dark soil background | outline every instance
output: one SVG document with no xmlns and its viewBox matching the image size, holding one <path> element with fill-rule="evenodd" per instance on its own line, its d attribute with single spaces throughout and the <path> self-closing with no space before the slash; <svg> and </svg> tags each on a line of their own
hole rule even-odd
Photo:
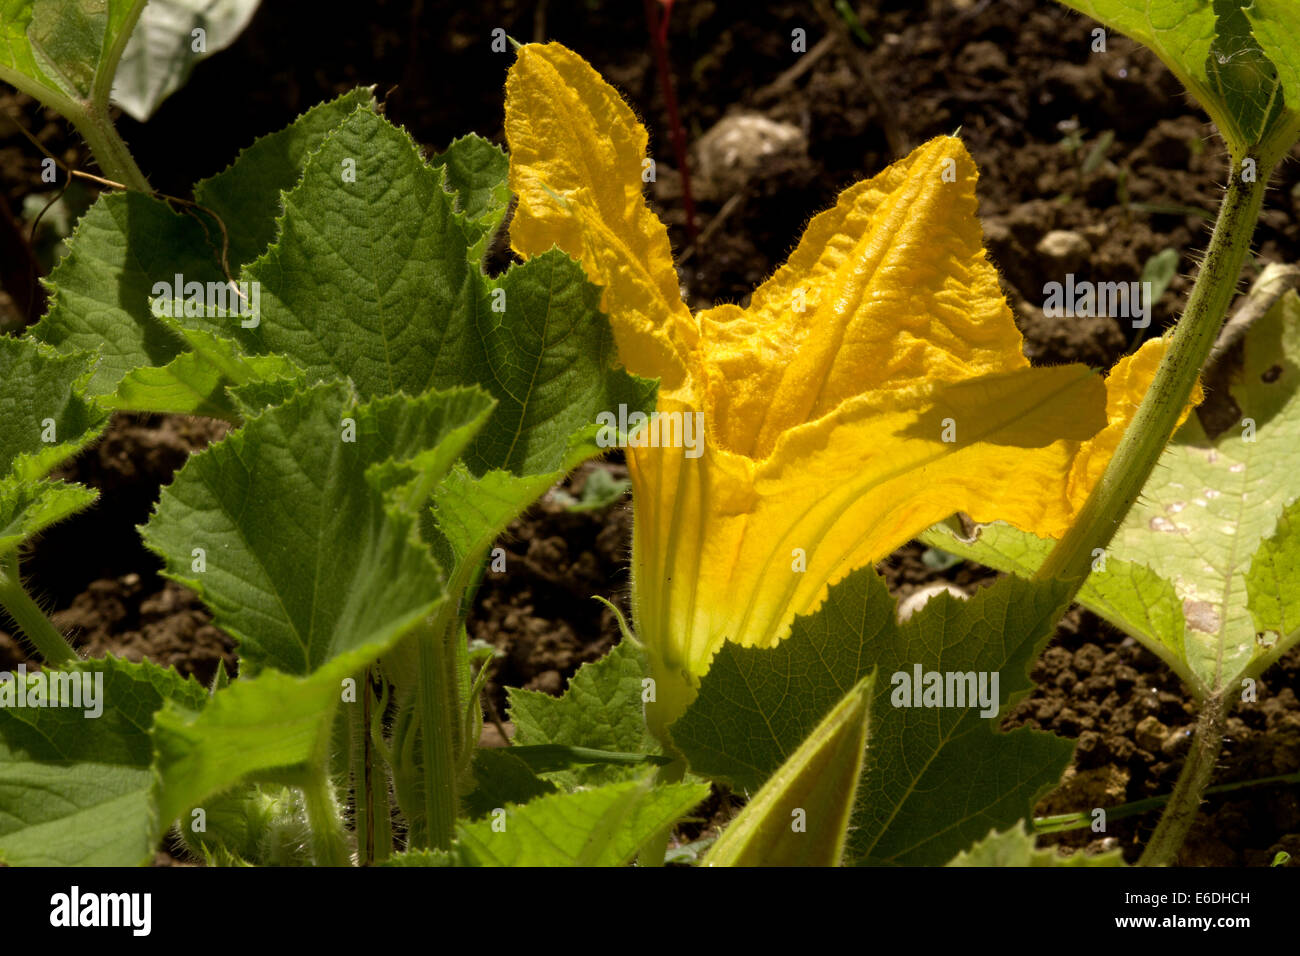
<svg viewBox="0 0 1300 956">
<path fill-rule="evenodd" d="M 579 52 L 622 90 L 649 126 L 659 174 L 651 196 L 672 232 L 687 295 L 695 306 L 744 299 L 784 259 L 811 213 L 830 204 L 841 188 L 884 167 L 904 150 L 959 127 L 982 172 L 979 192 L 986 239 L 1034 362 L 1108 365 L 1133 344 L 1113 319 L 1048 320 L 1040 310 L 1043 284 L 1072 271 L 1096 281 L 1134 281 L 1157 251 L 1177 250 L 1179 270 L 1157 307 L 1152 334 L 1172 319 L 1186 292 L 1223 180 L 1226 157 L 1205 118 L 1154 56 L 1117 35 L 1104 53 L 1092 53 L 1091 24 L 1044 0 L 940 0 L 854 4 L 870 43 L 851 36 L 825 3 L 682 2 L 672 9 L 670 53 L 685 130 L 695 145 L 729 113 L 761 113 L 789 139 L 751 169 L 695 170 L 700 251 L 688 249 L 682 189 L 641 5 L 634 2 L 486 2 L 464 7 L 430 0 L 371 0 L 362 16 L 303 16 L 301 4 L 268 0 L 236 45 L 199 66 L 190 82 L 145 126 L 123 119 L 119 127 L 156 189 L 185 197 L 194 181 L 222 169 L 257 136 L 284 125 L 313 104 L 360 84 L 374 84 L 389 117 L 433 150 L 471 129 L 501 143 L 502 89 L 511 55 L 490 52 L 490 33 L 499 26 L 516 39 L 558 39 Z M 225 427 L 199 419 L 118 415 L 105 438 L 63 473 L 102 492 L 97 508 L 47 533 L 24 562 L 34 588 L 90 654 L 146 655 L 208 681 L 221 658 L 234 667 L 233 645 L 191 593 L 162 579 L 134 530 L 187 455 L 222 436 Z M 1079 739 L 1078 753 L 1063 785 L 1038 808 L 1040 813 L 1088 811 L 1170 792 L 1195 718 L 1189 696 L 1154 656 L 1086 612 L 1070 613 L 1033 673 L 1039 688 L 1006 720 Z M 487 576 L 471 621 L 471 634 L 503 650 L 489 694 L 491 717 L 505 719 L 503 687 L 514 684 L 558 694 L 579 664 L 602 656 L 618 637 L 613 614 L 589 597 L 597 593 L 625 606 L 631 521 L 627 499 L 598 512 L 571 512 L 554 492 L 504 536 L 511 571 Z M 1188 865 L 1265 865 L 1283 848 L 1300 861 L 1300 787 L 1253 787 L 1210 799 L 1180 860 Z M 1258 702 L 1235 711 L 1216 785 L 1300 771 L 1300 652 L 1266 675 Z M 63 122 L 13 92 L 0 94 L 0 209 L 20 221 L 24 197 L 39 190 L 40 154 L 13 126 L 19 121 L 62 161 L 89 166 L 85 152 Z M 1292 160 L 1280 171 L 1256 236 L 1257 263 L 1300 261 L 1300 167 Z M 910 544 L 881 567 L 899 597 L 942 577 L 970 590 L 993 577 L 967 564 L 936 574 Z M 1133 860 L 1156 815 L 1112 821 L 1103 840 L 1086 830 L 1049 838 L 1070 846 L 1122 846 Z M 0 295 L 0 330 L 24 323 L 24 294 Z M 0 670 L 26 657 L 0 621 Z M 562 491 L 578 496 L 593 467 L 622 472 L 616 461 L 584 467 Z M 734 811 L 735 800 L 721 793 L 704 814 L 716 823 Z M 791 52 L 794 29 L 806 30 L 806 53 Z M 18 271 L 11 256 L 3 271 L 10 294 Z"/>
</svg>

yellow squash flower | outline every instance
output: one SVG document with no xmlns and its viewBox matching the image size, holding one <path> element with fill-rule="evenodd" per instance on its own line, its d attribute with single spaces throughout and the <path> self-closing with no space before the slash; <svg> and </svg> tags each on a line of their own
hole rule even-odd
<svg viewBox="0 0 1300 956">
<path fill-rule="evenodd" d="M 690 458 L 681 447 L 630 447 L 627 456 L 634 487 L 633 600 L 635 627 L 650 657 L 658 695 L 647 716 L 659 736 L 685 709 L 723 641 L 768 647 L 785 637 L 795 616 L 815 611 L 833 584 L 858 567 L 876 562 L 932 524 L 962 510 L 981 523 L 1000 519 L 1043 536 L 1061 537 L 1106 465 L 1164 350 L 1158 339 L 1115 367 L 1107 383 L 1081 364 L 1032 369 L 982 242 L 975 192 L 977 170 L 960 139 L 937 137 L 874 177 L 845 189 L 834 207 L 813 218 L 788 262 L 754 292 L 748 308 L 722 304 L 693 316 L 682 300 L 666 230 L 641 195 L 647 134 L 625 102 L 582 58 L 559 44 L 523 46 L 508 76 L 506 115 L 511 187 L 520 199 L 511 228 L 512 245 L 525 258 L 557 246 L 580 261 L 612 322 L 621 360 L 632 373 L 660 379 L 658 413 L 703 414 L 703 454 Z"/>
</svg>

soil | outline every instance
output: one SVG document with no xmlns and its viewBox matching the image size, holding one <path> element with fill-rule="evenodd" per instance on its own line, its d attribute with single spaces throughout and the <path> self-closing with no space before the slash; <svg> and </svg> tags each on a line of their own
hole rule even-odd
<svg viewBox="0 0 1300 956">
<path fill-rule="evenodd" d="M 757 113 L 801 134 L 801 143 L 729 183 L 696 182 L 701 253 L 688 252 L 681 177 L 670 151 L 666 117 L 639 5 L 598 0 L 562 5 L 533 0 L 494 0 L 466 7 L 427 0 L 374 0 L 359 23 L 302 15 L 292 5 L 265 3 L 237 44 L 197 67 L 191 82 L 145 126 L 123 119 L 119 128 L 157 189 L 184 197 L 195 180 L 225 167 L 240 148 L 316 103 L 360 83 L 373 83 L 389 116 L 434 150 L 470 129 L 501 142 L 501 88 L 510 57 L 490 52 L 490 31 L 565 41 L 620 87 L 651 129 L 658 174 L 652 197 L 679 250 L 685 294 L 694 306 L 745 299 L 785 257 L 812 211 L 828 206 L 841 188 L 886 166 L 901 150 L 958 128 L 981 170 L 980 209 L 988 246 L 1034 362 L 1108 365 L 1134 344 L 1132 334 L 1112 319 L 1049 320 L 1041 311 L 1043 285 L 1072 271 L 1096 281 L 1132 281 L 1157 251 L 1176 249 L 1179 263 L 1147 334 L 1158 334 L 1184 299 L 1208 226 L 1224 178 L 1225 154 L 1204 117 L 1152 54 L 1113 34 L 1104 53 L 1092 53 L 1091 23 L 1041 0 L 938 0 L 855 4 L 871 45 L 837 39 L 811 3 L 702 0 L 673 7 L 670 55 L 684 124 L 693 143 L 729 114 Z M 65 476 L 101 490 L 97 507 L 45 535 L 24 561 L 35 589 L 88 652 L 148 656 L 209 681 L 219 659 L 234 667 L 232 645 L 192 594 L 162 578 L 135 530 L 186 455 L 221 437 L 223 428 L 196 418 L 118 416 L 101 442 L 68 466 Z M 1154 656 L 1089 613 L 1070 613 L 1033 671 L 1037 687 L 1004 724 L 1034 726 L 1079 740 L 1076 758 L 1062 786 L 1039 806 L 1038 813 L 1086 811 L 1170 792 L 1195 714 L 1187 693 Z M 472 614 L 469 633 L 502 649 L 488 702 L 504 718 L 504 686 L 560 692 L 580 663 L 601 657 L 619 637 L 615 616 L 590 595 L 604 595 L 626 611 L 631 522 L 628 498 L 598 512 L 573 512 L 553 493 L 503 536 L 510 573 L 486 575 Z M 1180 860 L 1197 865 L 1265 865 L 1283 848 L 1300 861 L 1300 791 L 1292 783 L 1211 796 Z M 1262 680 L 1258 702 L 1235 711 L 1215 784 L 1300 771 L 1300 653 L 1292 653 Z M 1300 166 L 1292 161 L 1280 170 L 1255 238 L 1256 262 L 1300 262 Z M 39 177 L 40 155 L 0 118 L 0 190 L 14 218 Z M 909 544 L 880 568 L 899 597 L 942 578 L 970 590 L 994 576 L 965 564 L 937 574 L 921 561 L 922 547 Z M 0 95 L 0 112 L 18 120 L 63 162 L 85 155 L 64 125 L 13 93 Z M 1048 838 L 1070 847 L 1121 846 L 1132 860 L 1155 822 L 1150 814 L 1110 822 L 1103 839 L 1085 829 Z M 733 813 L 738 801 L 720 792 L 681 837 L 690 840 Z M 23 656 L 0 622 L 0 669 L 14 666 Z M 593 467 L 624 474 L 618 461 L 586 466 L 561 488 L 576 496 Z M 0 330 L 23 324 L 13 299 L 0 293 Z M 808 53 L 792 53 L 791 33 L 806 29 Z"/>
</svg>

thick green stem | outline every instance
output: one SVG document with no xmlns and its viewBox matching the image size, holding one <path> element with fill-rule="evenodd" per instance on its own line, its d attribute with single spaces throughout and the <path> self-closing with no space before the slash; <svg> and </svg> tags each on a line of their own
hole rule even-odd
<svg viewBox="0 0 1300 956">
<path fill-rule="evenodd" d="M 35 603 L 22 585 L 18 571 L 16 554 L 0 559 L 0 603 L 39 652 L 46 664 L 57 666 L 79 660 L 76 653 L 61 633 Z"/>
<path fill-rule="evenodd" d="M 1221 695 L 1211 695 L 1203 702 L 1190 750 L 1165 810 L 1139 861 L 1142 866 L 1165 866 L 1173 863 L 1198 813 L 1201 802 L 1214 770 L 1222 745 L 1228 710 Z"/>
<path fill-rule="evenodd" d="M 416 635 L 419 646 L 419 702 L 424 779 L 424 796 L 427 843 L 433 849 L 450 849 L 454 836 L 457 805 L 455 751 L 460 732 L 458 683 L 454 669 L 454 662 L 445 627 L 432 627 Z"/>
<path fill-rule="evenodd" d="M 674 829 L 671 825 L 659 831 L 642 849 L 638 856 L 638 865 L 649 867 L 660 867 L 664 866 L 667 849 Z M 655 780 L 656 786 L 681 782 L 685 775 L 686 765 L 685 761 L 679 758 L 668 764 L 660 767 L 656 773 Z"/>
<path fill-rule="evenodd" d="M 1232 301 L 1262 203 L 1270 170 L 1261 170 L 1256 182 L 1244 182 L 1234 173 L 1222 202 L 1209 245 L 1184 311 L 1157 372 L 1107 468 L 1070 529 L 1038 571 L 1039 579 L 1060 578 L 1080 586 L 1092 567 L 1095 549 L 1105 549 L 1151 474 L 1184 409 Z"/>
<path fill-rule="evenodd" d="M 1072 526 L 1038 571 L 1039 579 L 1060 579 L 1072 583 L 1071 600 L 1091 570 L 1095 550 L 1106 548 L 1148 480 L 1176 426 L 1214 344 L 1232 300 L 1262 204 L 1271 169 L 1261 167 L 1257 179 L 1244 183 L 1234 167 L 1216 220 L 1212 236 L 1185 309 L 1154 378 L 1105 471 Z M 1141 862 L 1150 866 L 1171 863 L 1192 824 L 1221 747 L 1226 708 L 1220 695 L 1209 693 L 1203 705 L 1191 753 Z"/>
<path fill-rule="evenodd" d="M 68 118 L 85 140 L 105 178 L 124 186 L 129 190 L 149 193 L 153 191 L 106 112 L 101 112 L 87 103 L 68 112 Z"/>
<path fill-rule="evenodd" d="M 317 866 L 347 867 L 351 865 L 350 855 L 338 806 L 328 772 L 323 763 L 299 784 L 303 792 L 312 835 L 313 853 Z"/>
<path fill-rule="evenodd" d="M 368 671 L 363 671 L 355 677 L 361 697 L 359 701 L 348 709 L 349 749 L 349 764 L 354 805 L 354 826 L 357 842 L 358 864 L 368 865 L 374 862 L 374 814 L 371 778 L 374 771 L 370 732 L 370 706 L 372 698 Z"/>
</svg>

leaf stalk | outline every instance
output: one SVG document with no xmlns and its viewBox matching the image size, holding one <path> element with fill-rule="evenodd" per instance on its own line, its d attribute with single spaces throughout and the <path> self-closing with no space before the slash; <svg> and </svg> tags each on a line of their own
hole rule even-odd
<svg viewBox="0 0 1300 956">
<path fill-rule="evenodd" d="M 41 655 L 46 664 L 54 666 L 75 662 L 79 659 L 74 649 L 30 596 L 22 584 L 18 573 L 16 555 L 0 558 L 0 603 Z"/>
</svg>

